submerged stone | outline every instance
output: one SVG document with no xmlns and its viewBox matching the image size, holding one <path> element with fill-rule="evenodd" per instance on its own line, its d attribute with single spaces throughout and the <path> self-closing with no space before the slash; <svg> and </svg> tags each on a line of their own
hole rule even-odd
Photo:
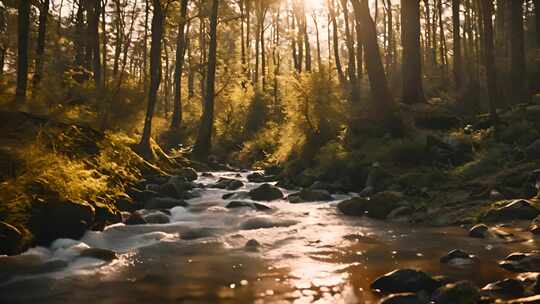
<svg viewBox="0 0 540 304">
<path fill-rule="evenodd" d="M 415 292 L 423 290 L 430 292 L 436 289 L 439 285 L 437 281 L 427 274 L 421 271 L 413 269 L 398 269 L 384 275 L 376 279 L 371 285 L 371 289 L 377 290 L 381 292 L 390 293 Z"/>
</svg>

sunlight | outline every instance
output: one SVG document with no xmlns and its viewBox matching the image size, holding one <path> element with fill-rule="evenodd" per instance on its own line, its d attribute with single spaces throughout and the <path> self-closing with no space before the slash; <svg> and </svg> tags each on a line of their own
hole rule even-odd
<svg viewBox="0 0 540 304">
<path fill-rule="evenodd" d="M 313 10 L 319 10 L 325 7 L 326 5 L 326 0 L 304 0 L 304 1 L 306 8 L 308 11 Z"/>
</svg>

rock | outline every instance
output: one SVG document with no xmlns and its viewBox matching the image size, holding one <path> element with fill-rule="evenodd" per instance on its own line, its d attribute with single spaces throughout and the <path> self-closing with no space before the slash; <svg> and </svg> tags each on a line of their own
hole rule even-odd
<svg viewBox="0 0 540 304">
<path fill-rule="evenodd" d="M 236 190 L 240 188 L 244 185 L 241 181 L 235 179 L 225 178 L 220 178 L 216 183 L 210 186 L 210 187 L 223 189 L 230 190 Z"/>
<path fill-rule="evenodd" d="M 186 167 L 175 171 L 174 173 L 179 176 L 184 178 L 189 181 L 193 181 L 197 180 L 198 176 L 196 171 L 192 168 L 190 167 Z"/>
<path fill-rule="evenodd" d="M 22 246 L 23 235 L 17 228 L 5 222 L 0 221 L 0 255 L 10 255 L 19 253 L 23 249 Z"/>
<path fill-rule="evenodd" d="M 98 259 L 105 261 L 110 261 L 115 260 L 117 256 L 115 252 L 110 250 L 98 248 L 88 248 L 83 250 L 80 254 L 81 257 L 93 258 Z"/>
<path fill-rule="evenodd" d="M 257 252 L 261 246 L 261 245 L 258 241 L 254 239 L 251 239 L 247 241 L 244 247 L 244 248 L 246 251 Z"/>
<path fill-rule="evenodd" d="M 153 212 L 149 214 L 148 214 L 143 217 L 146 222 L 146 223 L 153 224 L 165 224 L 170 222 L 170 220 L 168 216 L 164 213 L 159 211 L 157 212 Z"/>
<path fill-rule="evenodd" d="M 168 179 L 168 183 L 173 185 L 178 193 L 183 193 L 197 187 L 197 184 L 187 180 L 183 177 L 179 176 L 171 176 L 169 180 Z"/>
<path fill-rule="evenodd" d="M 506 302 L 506 304 L 540 304 L 540 295 L 534 295 L 536 296 L 531 296 L 529 297 L 516 299 Z"/>
<path fill-rule="evenodd" d="M 371 284 L 371 288 L 378 291 L 388 293 L 417 292 L 423 290 L 431 292 L 439 286 L 437 281 L 422 271 L 411 269 L 397 269 L 378 278 Z"/>
<path fill-rule="evenodd" d="M 412 207 L 406 206 L 400 206 L 402 207 L 398 207 L 390 212 L 387 216 L 387 219 L 397 222 L 403 222 L 408 221 L 410 220 L 410 216 L 414 213 L 414 209 Z"/>
<path fill-rule="evenodd" d="M 179 206 L 185 207 L 189 205 L 185 202 L 185 201 L 168 197 L 156 197 L 146 202 L 145 207 L 145 209 L 170 209 Z"/>
<path fill-rule="evenodd" d="M 274 219 L 269 217 L 265 217 L 259 216 L 261 217 L 257 217 L 251 218 L 245 221 L 240 224 L 240 228 L 244 230 L 250 230 L 266 228 L 281 227 L 286 227 L 294 225 L 298 223 L 298 221 L 290 220 Z"/>
<path fill-rule="evenodd" d="M 519 220 L 529 220 L 533 219 L 540 214 L 540 210 L 532 205 L 530 201 L 522 199 L 517 199 L 519 200 L 514 200 L 501 207 L 490 209 L 484 216 L 485 219 L 491 221 Z"/>
<path fill-rule="evenodd" d="M 284 195 L 283 194 L 280 189 L 267 183 L 265 183 L 258 187 L 249 191 L 249 195 L 253 200 L 260 201 L 271 201 L 273 200 L 282 199 Z"/>
<path fill-rule="evenodd" d="M 227 193 L 222 196 L 222 199 L 245 199 L 249 198 L 249 192 L 247 191 L 239 191 L 237 192 L 233 192 Z"/>
<path fill-rule="evenodd" d="M 216 236 L 217 230 L 218 229 L 212 228 L 202 227 L 204 228 L 196 228 L 188 230 L 183 233 L 181 233 L 181 239 L 186 240 L 193 240 L 201 238 Z"/>
<path fill-rule="evenodd" d="M 487 225 L 483 224 L 478 224 L 474 226 L 469 230 L 469 235 L 470 237 L 479 238 L 485 238 L 489 235 L 488 234 L 489 229 Z"/>
<path fill-rule="evenodd" d="M 94 207 L 87 203 L 82 201 L 62 200 L 54 200 L 34 204 L 35 207 L 32 212 L 29 223 L 30 230 L 34 233 L 36 243 L 40 245 L 46 245 L 59 238 L 65 238 L 78 239 L 82 237 L 94 222 L 95 216 L 95 211 Z"/>
<path fill-rule="evenodd" d="M 131 187 L 127 189 L 127 194 L 136 201 L 146 201 L 154 197 L 156 197 L 160 196 L 160 194 L 154 191 L 146 190 L 141 190 L 137 188 L 133 187 Z"/>
<path fill-rule="evenodd" d="M 212 173 L 208 172 L 205 172 L 201 173 L 201 176 L 204 177 L 214 177 L 214 175 Z"/>
<path fill-rule="evenodd" d="M 398 205 L 403 198 L 402 194 L 398 192 L 385 191 L 376 194 L 371 198 L 356 197 L 351 199 L 340 202 L 337 207 L 340 211 L 346 215 L 357 216 L 366 216 L 378 219 L 385 219 L 390 213 L 392 211 L 398 207 Z"/>
<path fill-rule="evenodd" d="M 157 193 L 161 196 L 174 198 L 178 199 L 182 198 L 183 194 L 183 192 L 178 192 L 177 188 L 172 184 L 170 183 L 166 183 L 164 184 L 159 186 L 156 190 Z"/>
<path fill-rule="evenodd" d="M 260 183 L 265 183 L 275 181 L 277 180 L 277 177 L 273 175 L 265 175 L 261 173 L 257 172 L 255 172 L 248 175 L 247 174 L 247 178 L 249 182 Z"/>
<path fill-rule="evenodd" d="M 472 283 L 468 281 L 460 281 L 458 282 L 444 285 L 435 291 L 432 297 L 433 301 L 438 304 L 476 304 L 480 298 L 480 294 L 478 288 Z"/>
<path fill-rule="evenodd" d="M 517 252 L 511 254 L 499 263 L 500 267 L 513 272 L 540 272 L 540 254 L 537 252 L 523 253 Z"/>
<path fill-rule="evenodd" d="M 392 294 L 380 300 L 379 304 L 424 304 L 425 302 L 420 299 L 415 293 L 400 293 L 396 294 Z"/>
<path fill-rule="evenodd" d="M 310 202 L 323 201 L 329 201 L 333 199 L 333 198 L 329 193 L 327 190 L 313 189 L 302 189 L 300 192 L 292 194 L 288 196 L 288 200 L 292 203 Z"/>
<path fill-rule="evenodd" d="M 292 182 L 288 179 L 282 179 L 276 183 L 276 186 L 282 188 L 289 190 L 293 190 L 297 189 L 297 186 Z"/>
<path fill-rule="evenodd" d="M 241 208 L 245 207 L 254 209 L 258 211 L 266 211 L 271 210 L 271 208 L 263 204 L 258 203 L 254 202 L 255 203 L 243 201 L 232 201 L 226 205 L 226 208 L 231 209 L 237 208 Z"/>
<path fill-rule="evenodd" d="M 491 283 L 485 286 L 482 290 L 492 293 L 500 295 L 516 297 L 523 296 L 525 292 L 525 289 L 522 282 L 519 280 L 511 278 Z"/>
<path fill-rule="evenodd" d="M 137 212 L 134 212 L 126 219 L 125 224 L 126 225 L 139 225 L 146 224 L 146 220 L 143 218 L 141 214 Z"/>
<path fill-rule="evenodd" d="M 537 139 L 526 147 L 525 150 L 525 154 L 527 158 L 531 160 L 540 158 L 540 139 Z"/>
<path fill-rule="evenodd" d="M 129 195 L 125 194 L 121 194 L 114 198 L 115 204 L 116 206 L 119 211 L 127 211 L 132 212 L 136 210 L 144 208 L 143 207 L 143 205 L 139 203 L 134 201 Z"/>
<path fill-rule="evenodd" d="M 539 274 L 536 278 L 535 282 L 533 286 L 533 292 L 536 294 L 540 294 L 540 276 Z"/>
<path fill-rule="evenodd" d="M 458 249 L 454 249 L 442 257 L 440 258 L 440 262 L 446 264 L 450 264 L 456 266 L 468 264 L 472 263 L 475 258 L 475 256 L 463 251 Z"/>
<path fill-rule="evenodd" d="M 540 216 L 537 216 L 532 222 L 530 226 L 530 232 L 536 235 L 540 235 Z"/>
</svg>

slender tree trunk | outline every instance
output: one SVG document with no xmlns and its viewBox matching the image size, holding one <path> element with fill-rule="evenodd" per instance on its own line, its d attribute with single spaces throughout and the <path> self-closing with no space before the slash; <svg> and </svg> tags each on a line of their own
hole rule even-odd
<svg viewBox="0 0 540 304">
<path fill-rule="evenodd" d="M 89 39 L 89 45 L 92 55 L 92 67 L 94 75 L 94 78 L 96 89 L 100 91 L 103 86 L 102 81 L 102 71 L 100 51 L 99 26 L 99 18 L 101 10 L 100 7 L 100 0 L 86 0 L 90 1 L 88 13 L 88 27 L 90 36 Z"/>
<path fill-rule="evenodd" d="M 19 1 L 18 12 L 18 45 L 17 68 L 16 102 L 22 103 L 26 101 L 28 74 L 28 47 L 29 27 L 30 1 Z"/>
<path fill-rule="evenodd" d="M 512 79 L 511 83 L 513 100 L 518 103 L 523 102 L 529 102 L 528 83 L 525 58 L 526 60 L 523 21 L 523 0 L 510 0 L 511 16 L 511 33 L 510 37 L 511 53 L 511 71 Z"/>
<path fill-rule="evenodd" d="M 353 41 L 350 29 L 349 22 L 349 13 L 347 4 L 347 0 L 341 0 L 343 14 L 345 27 L 345 36 L 346 44 L 348 52 L 348 72 L 349 80 L 351 87 L 351 91 L 356 91 L 352 87 L 356 87 L 356 75 L 355 50 L 353 45 Z M 356 95 L 355 97 L 353 93 L 353 100 L 355 100 Z"/>
<path fill-rule="evenodd" d="M 534 0 L 534 11 L 536 23 L 536 53 L 540 55 L 540 0 Z M 540 89 L 540 56 L 537 56 L 536 63 L 537 70 L 536 71 L 537 74 L 535 82 L 536 83 L 535 87 L 535 91 L 539 91 Z"/>
<path fill-rule="evenodd" d="M 101 18 L 104 22 L 101 22 L 102 42 L 102 52 L 101 50 L 102 58 L 102 79 L 103 77 L 102 83 L 106 89 L 108 77 L 108 73 L 107 68 L 108 70 L 107 61 L 108 61 L 107 56 L 107 50 L 108 38 L 106 26 L 107 22 L 106 21 L 106 12 L 107 0 L 102 1 L 101 10 Z"/>
<path fill-rule="evenodd" d="M 319 27 L 317 22 L 317 18 L 315 14 L 313 14 L 312 17 L 315 27 L 316 39 L 317 60 L 317 69 L 320 70 L 322 66 L 321 48 L 320 44 L 320 40 Z"/>
<path fill-rule="evenodd" d="M 45 49 L 46 27 L 47 19 L 49 11 L 49 0 L 44 0 L 40 9 L 39 19 L 38 34 L 35 63 L 35 70 L 33 78 L 33 89 L 37 90 L 43 74 L 43 58 Z"/>
<path fill-rule="evenodd" d="M 346 80 L 341 63 L 340 59 L 339 50 L 339 46 L 338 27 L 336 17 L 335 9 L 334 0 L 328 0 L 328 6 L 331 19 L 332 23 L 332 37 L 333 45 L 334 59 L 339 80 L 341 85 L 345 87 Z"/>
<path fill-rule="evenodd" d="M 305 58 L 305 64 L 306 72 L 310 72 L 312 71 L 311 54 L 311 49 L 309 40 L 309 36 L 307 30 L 307 22 L 305 12 L 304 12 L 302 16 L 303 20 L 303 32 L 304 38 Z"/>
<path fill-rule="evenodd" d="M 143 90 L 145 95 L 147 94 L 148 84 L 148 50 L 148 22 L 150 12 L 149 3 L 150 0 L 145 0 L 145 12 L 144 25 L 143 58 L 143 71 L 144 69 L 143 78 L 143 85 L 144 89 Z"/>
<path fill-rule="evenodd" d="M 5 60 L 7 45 L 7 41 L 0 41 L 0 80 L 2 80 L 4 73 Z M 4 35 L 5 38 L 6 36 L 7 25 L 6 14 L 6 10 L 4 6 L 0 7 L 0 35 Z"/>
<path fill-rule="evenodd" d="M 460 90 L 462 86 L 462 75 L 463 77 L 462 68 L 461 41 L 460 28 L 460 11 L 459 13 L 460 5 L 460 0 L 452 0 L 452 13 L 453 35 L 453 53 L 454 51 L 453 60 L 453 73 L 456 90 Z"/>
<path fill-rule="evenodd" d="M 139 144 L 144 154 L 151 157 L 150 137 L 151 139 L 152 120 L 155 109 L 158 91 L 161 79 L 160 75 L 161 63 L 161 51 L 163 34 L 164 14 L 161 5 L 160 0 L 152 0 L 153 4 L 153 13 L 151 31 L 150 67 L 150 85 L 148 93 L 148 103 L 144 126 L 143 133 Z"/>
<path fill-rule="evenodd" d="M 265 39 L 264 35 L 265 33 L 264 22 L 266 15 L 266 8 L 264 8 L 264 9 L 260 26 L 261 27 L 260 32 L 261 62 L 261 73 L 262 87 L 265 88 L 266 86 L 266 54 Z"/>
<path fill-rule="evenodd" d="M 122 9 L 121 5 L 120 0 L 115 0 L 116 13 L 115 22 L 115 32 L 116 39 L 114 56 L 113 65 L 113 74 L 116 79 L 118 76 L 119 63 L 120 57 L 122 50 L 124 31 L 124 23 L 121 9 Z"/>
<path fill-rule="evenodd" d="M 77 68 L 83 67 L 85 59 L 84 50 L 85 46 L 84 31 L 84 5 L 83 0 L 79 0 L 77 3 L 78 7 L 76 15 L 75 35 L 74 39 L 75 49 L 75 64 Z"/>
<path fill-rule="evenodd" d="M 442 0 L 438 0 L 437 4 L 438 14 L 439 28 L 440 48 L 441 64 L 442 62 L 441 69 L 441 75 L 443 79 L 447 79 L 447 69 L 448 63 L 447 52 L 446 41 L 444 32 L 444 28 L 442 14 L 443 9 L 442 8 Z"/>
<path fill-rule="evenodd" d="M 496 111 L 497 86 L 496 81 L 496 75 L 494 53 L 493 30 L 492 20 L 493 10 L 493 4 L 492 0 L 481 1 L 482 9 L 483 37 L 484 35 L 484 62 L 486 70 L 489 108 L 491 120 L 496 129 L 498 119 Z"/>
<path fill-rule="evenodd" d="M 402 1 L 401 13 L 402 11 L 402 32 L 403 54 L 403 64 L 402 68 L 403 78 L 403 88 L 402 98 L 403 102 L 411 104 L 421 102 L 425 102 L 425 98 L 423 93 L 421 65 L 420 44 L 420 19 L 419 0 Z"/>
<path fill-rule="evenodd" d="M 356 44 L 356 71 L 357 73 L 356 78 L 358 85 L 358 91 L 360 88 L 360 82 L 363 76 L 363 59 L 364 53 L 363 55 L 362 38 L 362 29 L 359 22 L 357 18 L 355 18 L 355 22 Z"/>
<path fill-rule="evenodd" d="M 212 0 L 212 4 L 210 16 L 210 41 L 208 59 L 207 87 L 202 118 L 196 142 L 193 149 L 194 156 L 200 159 L 206 159 L 211 149 L 211 141 L 213 125 L 215 86 L 215 77 L 217 60 L 216 56 L 217 50 L 217 35 L 218 13 L 219 0 Z"/>
<path fill-rule="evenodd" d="M 185 27 L 187 20 L 187 10 L 188 0 L 182 0 L 181 4 L 179 25 L 178 32 L 176 54 L 175 60 L 174 83 L 174 99 L 173 112 L 170 129 L 176 129 L 181 126 L 182 116 L 181 89 L 181 80 L 182 76 L 185 52 Z"/>
</svg>

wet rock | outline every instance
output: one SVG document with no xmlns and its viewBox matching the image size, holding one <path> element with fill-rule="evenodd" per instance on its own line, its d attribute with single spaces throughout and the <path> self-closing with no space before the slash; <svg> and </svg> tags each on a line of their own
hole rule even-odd
<svg viewBox="0 0 540 304">
<path fill-rule="evenodd" d="M 274 200 L 281 199 L 283 198 L 283 194 L 280 189 L 267 183 L 265 183 L 258 187 L 249 191 L 249 195 L 253 200 L 260 201 L 270 201 Z"/>
<path fill-rule="evenodd" d="M 537 216 L 532 222 L 530 226 L 530 232 L 536 235 L 540 235 L 540 216 Z"/>
<path fill-rule="evenodd" d="M 214 177 L 214 175 L 212 173 L 208 172 L 204 172 L 200 175 L 203 177 Z"/>
<path fill-rule="evenodd" d="M 251 218 L 245 221 L 240 224 L 240 228 L 244 230 L 250 230 L 266 228 L 281 227 L 286 227 L 294 225 L 298 223 L 298 221 L 290 220 L 275 219 L 270 217 L 264 217 L 260 216 L 262 217 L 257 217 Z"/>
<path fill-rule="evenodd" d="M 155 197 L 157 198 L 153 198 L 146 202 L 145 207 L 145 209 L 170 209 L 179 206 L 185 207 L 189 205 L 185 202 L 185 201 L 168 197 Z"/>
<path fill-rule="evenodd" d="M 475 257 L 475 256 L 468 253 L 464 251 L 457 249 L 453 249 L 455 250 L 452 250 L 448 253 L 440 258 L 440 262 L 446 264 L 457 266 L 463 265 L 470 264 L 474 261 Z"/>
<path fill-rule="evenodd" d="M 488 231 L 489 229 L 487 225 L 483 224 L 478 224 L 474 226 L 469 230 L 469 235 L 470 237 L 479 238 L 486 238 L 488 235 Z"/>
<path fill-rule="evenodd" d="M 514 200 L 501 207 L 490 209 L 484 216 L 485 219 L 491 221 L 519 220 L 529 220 L 533 219 L 540 214 L 540 210 L 532 205 L 530 201 L 522 199 Z"/>
<path fill-rule="evenodd" d="M 160 211 L 158 212 L 154 212 L 144 216 L 145 217 L 143 217 L 146 222 L 146 223 L 153 224 L 165 224 L 170 222 L 170 220 L 168 216 L 164 213 Z"/>
<path fill-rule="evenodd" d="M 535 295 L 537 296 L 534 296 L 522 298 L 511 300 L 505 303 L 508 304 L 540 304 L 540 295 Z"/>
<path fill-rule="evenodd" d="M 525 288 L 520 280 L 509 278 L 503 280 L 491 283 L 485 286 L 482 290 L 492 293 L 500 295 L 516 297 L 523 296 L 525 292 Z"/>
<path fill-rule="evenodd" d="M 380 300 L 379 304 L 424 304 L 425 302 L 420 299 L 417 294 L 413 293 L 400 293 L 398 294 L 392 294 Z"/>
<path fill-rule="evenodd" d="M 254 209 L 258 211 L 266 211 L 271 210 L 271 208 L 263 204 L 258 203 L 254 202 L 238 201 L 232 201 L 226 205 L 226 208 L 231 209 L 237 208 L 241 208 L 245 207 Z"/>
<path fill-rule="evenodd" d="M 141 190 L 137 188 L 133 187 L 131 187 L 127 189 L 127 194 L 136 201 L 146 201 L 154 197 L 156 197 L 160 196 L 160 194 L 154 191 L 146 190 Z"/>
<path fill-rule="evenodd" d="M 478 288 L 472 283 L 468 281 L 460 281 L 458 282 L 444 285 L 435 291 L 432 297 L 433 301 L 438 304 L 476 304 L 480 298 L 480 294 Z"/>
<path fill-rule="evenodd" d="M 261 245 L 258 241 L 254 239 L 251 239 L 247 241 L 244 247 L 244 248 L 246 251 L 255 252 L 259 251 L 259 249 L 261 246 Z"/>
<path fill-rule="evenodd" d="M 517 252 L 511 254 L 499 263 L 499 266 L 507 270 L 514 272 L 540 272 L 540 254 L 537 252 L 523 253 Z"/>
<path fill-rule="evenodd" d="M 227 193 L 222 196 L 222 199 L 248 199 L 249 197 L 249 192 L 247 191 L 239 191 L 237 192 L 233 192 Z"/>
<path fill-rule="evenodd" d="M 105 261 L 110 261 L 115 260 L 117 256 L 115 252 L 111 250 L 104 249 L 98 248 L 86 248 L 88 249 L 84 249 L 80 254 L 80 257 L 84 257 L 91 258 L 99 259 Z"/>
<path fill-rule="evenodd" d="M 288 179 L 282 179 L 276 183 L 276 186 L 282 188 L 289 190 L 293 190 L 297 189 L 297 187 L 293 182 Z"/>
<path fill-rule="evenodd" d="M 127 211 L 132 212 L 136 210 L 144 208 L 143 207 L 143 205 L 133 200 L 129 195 L 125 194 L 119 194 L 115 199 L 115 204 L 118 210 L 123 211 Z"/>
<path fill-rule="evenodd" d="M 196 171 L 192 168 L 190 167 L 185 167 L 175 171 L 174 173 L 179 176 L 189 181 L 193 181 L 197 180 L 198 176 Z"/>
<path fill-rule="evenodd" d="M 539 274 L 536 278 L 536 279 L 533 286 L 533 292 L 536 294 L 540 294 L 540 276 Z"/>
<path fill-rule="evenodd" d="M 402 207 L 398 207 L 390 212 L 387 217 L 387 219 L 388 219 L 395 222 L 405 222 L 410 220 L 410 218 L 414 212 L 414 208 L 407 206 L 400 206 Z"/>
<path fill-rule="evenodd" d="M 287 197 L 291 204 L 292 203 L 312 202 L 321 201 L 329 201 L 333 199 L 333 198 L 329 193 L 327 190 L 315 189 L 302 189 L 301 191 L 290 195 Z"/>
<path fill-rule="evenodd" d="M 14 254 L 19 253 L 19 251 L 23 249 L 22 246 L 23 235 L 17 228 L 5 222 L 0 221 L 0 255 L 10 255 Z"/>
<path fill-rule="evenodd" d="M 210 187 L 223 189 L 230 190 L 236 190 L 240 188 L 244 185 L 241 181 L 235 179 L 225 178 L 220 178 L 216 183 L 210 186 Z"/>
<path fill-rule="evenodd" d="M 197 228 L 191 229 L 182 233 L 181 234 L 181 239 L 186 240 L 193 240 L 207 237 L 211 237 L 216 235 L 218 230 L 214 228 L 208 228 L 205 227 L 201 228 Z"/>
<path fill-rule="evenodd" d="M 371 288 L 378 291 L 388 293 L 417 292 L 423 290 L 431 292 L 439 286 L 437 281 L 435 281 L 432 277 L 421 271 L 412 269 L 397 269 L 378 278 L 371 284 Z"/>
<path fill-rule="evenodd" d="M 51 242 L 59 238 L 64 238 L 79 239 L 85 234 L 86 230 L 90 228 L 94 222 L 95 216 L 95 211 L 94 207 L 87 203 L 82 201 L 62 200 L 55 200 L 43 202 L 36 204 L 31 216 L 29 224 L 30 230 L 34 233 L 37 244 L 43 245 L 47 245 Z"/>
<path fill-rule="evenodd" d="M 141 214 L 137 212 L 133 212 L 125 221 L 125 225 L 139 225 L 146 224 L 146 220 L 143 218 Z"/>
<path fill-rule="evenodd" d="M 168 183 L 173 185 L 178 193 L 183 193 L 187 191 L 191 190 L 197 187 L 198 185 L 191 181 L 186 180 L 184 177 L 178 176 L 171 176 L 169 180 L 168 179 Z"/>
<path fill-rule="evenodd" d="M 337 207 L 340 211 L 346 215 L 357 216 L 366 216 L 378 219 L 385 219 L 390 213 L 392 211 L 398 207 L 400 202 L 403 198 L 402 194 L 398 192 L 389 191 L 385 191 L 376 194 L 371 198 L 356 197 L 351 199 L 340 202 Z"/>
<path fill-rule="evenodd" d="M 174 198 L 178 199 L 182 198 L 183 194 L 183 192 L 178 192 L 177 188 L 172 184 L 170 183 L 166 183 L 164 184 L 159 186 L 155 191 L 161 196 Z"/>
<path fill-rule="evenodd" d="M 249 182 L 260 183 L 265 183 L 275 181 L 277 180 L 277 177 L 274 175 L 266 175 L 259 172 L 255 172 L 248 175 L 247 174 L 247 178 Z"/>
</svg>

